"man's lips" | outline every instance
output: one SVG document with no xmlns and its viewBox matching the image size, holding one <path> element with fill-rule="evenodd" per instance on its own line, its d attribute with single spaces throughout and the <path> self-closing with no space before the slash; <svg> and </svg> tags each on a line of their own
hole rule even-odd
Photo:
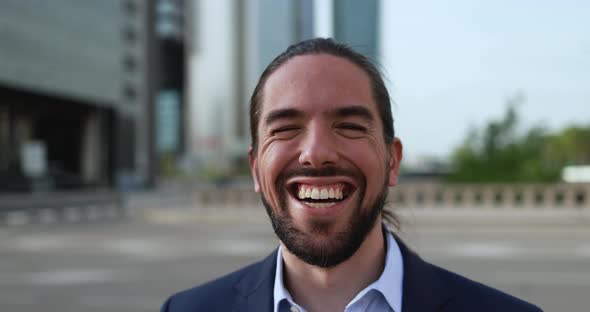
<svg viewBox="0 0 590 312">
<path fill-rule="evenodd" d="M 312 178 L 299 178 L 291 179 L 287 185 L 287 188 L 292 198 L 312 208 L 328 208 L 337 204 L 347 199 L 356 189 L 356 188 L 351 179 L 339 177 L 325 177 L 319 178 L 316 177 Z"/>
</svg>

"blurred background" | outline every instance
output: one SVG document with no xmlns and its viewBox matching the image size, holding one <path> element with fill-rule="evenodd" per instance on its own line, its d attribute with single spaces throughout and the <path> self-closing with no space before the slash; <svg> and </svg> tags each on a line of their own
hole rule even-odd
<svg viewBox="0 0 590 312">
<path fill-rule="evenodd" d="M 590 41 L 590 4 L 583 0 L 545 1 L 498 1 L 292 0 L 50 0 L 5 0 L 0 3 L 0 310 L 97 311 L 155 311 L 170 293 L 203 282 L 263 257 L 278 244 L 252 186 L 247 160 L 249 98 L 262 69 L 290 44 L 313 37 L 334 37 L 372 58 L 383 72 L 392 98 L 396 133 L 405 145 L 400 186 L 390 190 L 389 207 L 400 215 L 403 223 L 398 232 L 426 259 L 536 303 L 547 311 L 587 311 L 586 297 L 590 292 Z"/>
</svg>

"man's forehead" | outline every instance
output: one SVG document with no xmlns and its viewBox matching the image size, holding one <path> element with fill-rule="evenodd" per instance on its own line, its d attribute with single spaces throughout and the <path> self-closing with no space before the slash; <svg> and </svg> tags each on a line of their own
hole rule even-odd
<svg viewBox="0 0 590 312">
<path fill-rule="evenodd" d="M 370 80 L 367 74 L 361 68 L 344 58 L 330 55 L 312 55 L 298 56 L 286 62 L 270 75 L 264 87 L 261 110 L 264 115 L 270 111 L 280 109 L 319 110 L 335 110 L 342 106 L 354 106 L 365 105 L 371 110 L 375 107 Z"/>
<path fill-rule="evenodd" d="M 266 84 L 281 83 L 289 82 L 292 83 L 303 82 L 311 79 L 329 76 L 333 76 L 335 82 L 354 81 L 358 84 L 361 84 L 370 82 L 368 75 L 361 67 L 344 57 L 327 54 L 313 54 L 307 55 L 296 56 L 290 59 L 280 66 L 269 76 Z"/>
</svg>

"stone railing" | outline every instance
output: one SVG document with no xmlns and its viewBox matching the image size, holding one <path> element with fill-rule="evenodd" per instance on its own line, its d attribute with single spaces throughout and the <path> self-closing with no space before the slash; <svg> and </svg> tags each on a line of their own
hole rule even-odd
<svg viewBox="0 0 590 312">
<path fill-rule="evenodd" d="M 77 191 L 46 193 L 20 194 L 4 194 L 0 195 L 0 225 L 7 224 L 54 223 L 65 221 L 66 222 L 78 222 L 108 220 L 120 219 L 125 217 L 127 213 L 124 206 L 123 197 L 121 193 L 108 190 L 98 190 L 94 191 Z"/>
<path fill-rule="evenodd" d="M 389 202 L 398 207 L 418 208 L 440 208 L 473 209 L 501 208 L 508 209 L 530 208 L 541 209 L 590 209 L 590 184 L 456 184 L 422 183 L 403 183 L 398 186 L 390 189 Z M 192 193 L 192 206 L 201 207 L 213 206 L 218 207 L 236 207 L 243 206 L 248 207 L 260 205 L 260 197 L 250 188 L 239 188 L 197 190 Z"/>
<path fill-rule="evenodd" d="M 61 220 L 76 222 L 88 220 L 118 219 L 130 213 L 141 213 L 147 211 L 173 211 L 184 212 L 193 211 L 220 214 L 237 212 L 235 209 L 250 213 L 254 209 L 262 212 L 260 198 L 250 185 L 227 188 L 209 188 L 187 189 L 174 192 L 147 192 L 141 195 L 126 195 L 110 192 L 76 193 L 33 196 L 0 196 L 0 226 L 4 223 L 55 222 Z M 405 182 L 394 188 L 390 188 L 388 202 L 396 209 L 415 212 L 422 211 L 428 213 L 436 211 L 447 212 L 454 211 L 463 213 L 488 214 L 504 215 L 503 211 L 510 211 L 518 213 L 526 211 L 532 212 L 543 211 L 553 214 L 561 214 L 590 216 L 590 184 L 465 184 L 413 183 Z"/>
<path fill-rule="evenodd" d="M 496 208 L 517 209 L 522 208 L 577 209 L 590 208 L 590 184 L 447 184 L 425 183 L 406 183 L 390 189 L 390 201 L 400 207 L 427 208 L 454 208 L 461 209 Z"/>
</svg>

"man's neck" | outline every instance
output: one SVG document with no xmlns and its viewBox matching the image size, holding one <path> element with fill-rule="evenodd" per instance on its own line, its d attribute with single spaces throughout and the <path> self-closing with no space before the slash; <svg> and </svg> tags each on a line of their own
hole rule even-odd
<svg viewBox="0 0 590 312">
<path fill-rule="evenodd" d="M 282 254 L 284 265 L 283 278 L 285 285 L 295 302 L 302 306 L 309 312 L 320 311 L 344 311 L 346 306 L 359 292 L 378 279 L 382 272 L 385 264 L 385 246 L 381 222 L 377 222 L 357 251 L 352 257 L 334 267 L 328 268 L 323 268 L 307 264 L 292 254 L 283 245 Z"/>
</svg>

